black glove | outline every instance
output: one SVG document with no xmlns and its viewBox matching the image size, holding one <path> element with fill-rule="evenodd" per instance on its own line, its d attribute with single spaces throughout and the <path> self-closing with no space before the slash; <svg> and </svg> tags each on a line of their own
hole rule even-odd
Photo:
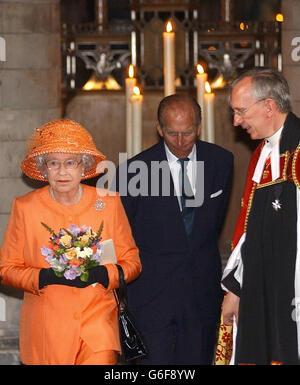
<svg viewBox="0 0 300 385">
<path fill-rule="evenodd" d="M 109 284 L 109 280 L 107 268 L 103 265 L 99 265 L 101 266 L 97 266 L 89 270 L 89 275 L 88 284 L 99 283 L 105 287 L 106 288 L 107 288 Z"/>
<path fill-rule="evenodd" d="M 79 276 L 72 280 L 67 279 L 63 276 L 61 277 L 57 277 L 52 268 L 41 268 L 39 276 L 39 290 L 48 285 L 54 285 L 52 284 L 72 286 L 70 287 L 84 288 L 92 284 L 97 282 L 101 284 L 107 289 L 109 283 L 108 274 L 107 270 L 105 266 L 101 265 L 102 266 L 97 266 L 89 270 L 89 278 L 87 282 L 82 281 Z"/>
</svg>

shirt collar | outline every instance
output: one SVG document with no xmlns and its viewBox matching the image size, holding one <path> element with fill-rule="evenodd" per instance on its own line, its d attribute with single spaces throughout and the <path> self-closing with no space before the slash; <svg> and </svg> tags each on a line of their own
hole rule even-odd
<svg viewBox="0 0 300 385">
<path fill-rule="evenodd" d="M 272 148 L 280 141 L 281 134 L 283 129 L 283 125 L 282 125 L 279 130 L 274 133 L 271 137 L 266 138 L 266 142 L 270 144 Z"/>
<path fill-rule="evenodd" d="M 164 143 L 165 149 L 168 162 L 171 164 L 176 163 L 179 158 L 174 155 L 170 150 L 165 142 Z M 191 161 L 195 161 L 196 159 L 196 144 L 194 144 L 192 149 L 188 156 L 187 156 Z"/>
</svg>

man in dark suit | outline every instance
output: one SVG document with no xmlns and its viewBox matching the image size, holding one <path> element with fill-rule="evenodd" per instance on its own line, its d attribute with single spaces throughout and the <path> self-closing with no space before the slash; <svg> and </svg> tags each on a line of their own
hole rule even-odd
<svg viewBox="0 0 300 385">
<path fill-rule="evenodd" d="M 164 98 L 160 103 L 158 110 L 158 131 L 163 140 L 152 147 L 130 159 L 127 163 L 120 165 L 117 175 L 118 188 L 139 250 L 143 268 L 140 277 L 128 286 L 129 304 L 149 350 L 148 358 L 142 361 L 143 364 L 173 365 L 180 364 L 212 364 L 217 323 L 219 316 L 222 294 L 220 286 L 221 272 L 221 262 L 218 247 L 218 236 L 230 193 L 232 179 L 233 157 L 231 153 L 216 145 L 197 140 L 200 132 L 201 108 L 194 99 L 186 95 L 175 94 Z M 125 195 L 124 184 L 128 187 Z"/>
</svg>

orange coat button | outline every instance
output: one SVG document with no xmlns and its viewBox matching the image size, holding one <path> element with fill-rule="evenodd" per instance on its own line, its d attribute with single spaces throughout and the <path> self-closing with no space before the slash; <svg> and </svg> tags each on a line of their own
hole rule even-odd
<svg viewBox="0 0 300 385">
<path fill-rule="evenodd" d="M 73 218 L 72 216 L 69 216 L 68 219 L 69 222 L 72 222 Z"/>
</svg>

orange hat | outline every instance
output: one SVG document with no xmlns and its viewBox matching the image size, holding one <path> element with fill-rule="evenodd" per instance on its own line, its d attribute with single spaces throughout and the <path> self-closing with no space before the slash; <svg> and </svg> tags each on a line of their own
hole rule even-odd
<svg viewBox="0 0 300 385">
<path fill-rule="evenodd" d="M 77 122 L 67 119 L 56 120 L 51 121 L 36 129 L 27 142 L 27 154 L 21 165 L 21 169 L 28 177 L 39 180 L 45 181 L 46 179 L 41 173 L 37 166 L 35 159 L 36 156 L 45 154 L 54 153 L 84 154 L 93 156 L 95 161 L 91 170 L 86 171 L 82 179 L 86 179 L 91 178 L 101 173 L 96 171 L 98 163 L 102 161 L 106 158 L 95 146 L 92 137 L 86 129 Z"/>
</svg>

